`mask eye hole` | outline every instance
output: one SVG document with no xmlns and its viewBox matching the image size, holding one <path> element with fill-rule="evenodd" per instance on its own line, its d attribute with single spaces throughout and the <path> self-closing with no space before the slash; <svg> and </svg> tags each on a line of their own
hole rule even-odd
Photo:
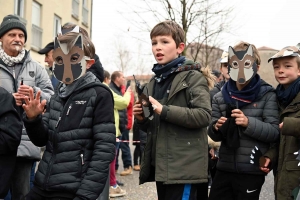
<svg viewBox="0 0 300 200">
<path fill-rule="evenodd" d="M 70 61 L 70 62 L 75 63 L 77 63 L 78 60 L 80 56 L 80 55 L 76 53 L 72 55 L 71 54 Z"/>
<path fill-rule="evenodd" d="M 55 63 L 59 65 L 62 65 L 63 63 L 63 58 L 60 56 L 59 56 L 55 58 Z"/>
<path fill-rule="evenodd" d="M 239 69 L 239 65 L 237 61 L 233 61 L 232 63 L 232 67 L 237 69 L 238 67 Z"/>
<path fill-rule="evenodd" d="M 250 60 L 246 60 L 244 63 L 245 68 L 250 68 L 251 66 L 251 61 Z"/>
</svg>

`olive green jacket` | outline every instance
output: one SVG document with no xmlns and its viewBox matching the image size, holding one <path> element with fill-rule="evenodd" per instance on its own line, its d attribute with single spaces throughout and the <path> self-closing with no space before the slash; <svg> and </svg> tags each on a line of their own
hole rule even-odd
<svg viewBox="0 0 300 200">
<path fill-rule="evenodd" d="M 140 184 L 151 181 L 158 181 L 167 184 L 173 184 L 198 183 L 207 182 L 207 173 L 208 163 L 207 146 L 208 144 L 206 130 L 211 120 L 211 106 L 209 90 L 206 78 L 202 73 L 196 70 L 178 72 L 172 83 L 168 97 L 167 102 L 163 107 L 161 115 L 155 114 L 152 120 L 148 119 L 142 124 L 142 129 L 147 132 L 147 141 L 141 166 L 140 177 Z M 148 84 L 144 90 L 152 96 L 155 83 L 154 77 Z M 153 159 L 155 159 L 155 167 L 151 165 Z M 152 153 L 153 149 L 155 149 L 155 153 Z M 157 146 L 152 147 L 153 143 Z"/>
<path fill-rule="evenodd" d="M 273 165 L 275 165 L 274 169 L 277 169 L 275 179 L 275 183 L 274 190 L 278 200 L 292 200 L 292 190 L 299 186 L 300 170 L 300 166 L 298 166 L 299 160 L 296 160 L 297 155 L 293 154 L 300 149 L 300 93 L 299 93 L 292 102 L 285 109 L 281 109 L 280 122 L 283 122 L 283 126 L 281 130 L 280 141 L 276 144 L 264 155 L 270 158 Z"/>
</svg>

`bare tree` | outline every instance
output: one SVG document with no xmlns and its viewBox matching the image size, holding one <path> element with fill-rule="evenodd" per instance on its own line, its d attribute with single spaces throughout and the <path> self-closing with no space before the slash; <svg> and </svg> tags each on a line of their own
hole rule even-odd
<svg viewBox="0 0 300 200">
<path fill-rule="evenodd" d="M 115 44 L 116 50 L 116 54 L 117 60 L 116 58 L 115 63 L 119 71 L 122 71 L 125 75 L 128 72 L 130 64 L 131 64 L 132 57 L 130 52 L 119 39 Z"/>
<path fill-rule="evenodd" d="M 133 5 L 124 0 L 124 1 L 136 16 L 132 21 L 132 14 L 128 19 L 133 25 L 133 26 L 137 28 L 137 32 L 143 32 L 147 31 L 148 35 L 152 27 L 148 21 L 155 21 L 155 23 L 168 19 L 176 22 L 181 25 L 186 34 L 185 33 L 186 48 L 182 55 L 187 55 L 187 51 L 193 46 L 192 53 L 189 53 L 190 58 L 201 63 L 204 66 L 213 65 L 214 62 L 212 56 L 221 44 L 220 43 L 219 36 L 224 32 L 228 32 L 230 23 L 229 15 L 232 11 L 232 7 L 221 7 L 221 0 L 143 0 L 139 5 Z M 126 13 L 122 12 L 123 16 L 126 16 Z M 138 38 L 139 34 L 135 36 Z"/>
</svg>

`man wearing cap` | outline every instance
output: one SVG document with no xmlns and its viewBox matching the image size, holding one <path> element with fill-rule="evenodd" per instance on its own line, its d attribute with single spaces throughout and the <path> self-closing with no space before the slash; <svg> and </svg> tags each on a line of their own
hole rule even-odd
<svg viewBox="0 0 300 200">
<path fill-rule="evenodd" d="M 53 88 L 57 88 L 55 87 L 57 86 L 59 82 L 55 77 L 55 75 L 54 77 L 52 71 L 53 61 L 54 63 L 53 59 L 52 54 L 53 56 L 54 42 L 51 42 L 47 44 L 44 48 L 39 51 L 38 52 L 38 53 L 43 55 L 43 54 L 45 55 L 45 59 L 44 61 L 48 64 L 49 70 L 46 69 L 51 80 L 51 82 L 53 86 Z"/>
<path fill-rule="evenodd" d="M 17 16 L 9 15 L 4 17 L 0 27 L 0 85 L 14 96 L 14 98 L 18 107 L 18 111 L 22 116 L 23 110 L 21 106 L 24 96 L 29 96 L 29 88 L 32 87 L 35 93 L 41 90 L 41 99 L 46 99 L 48 102 L 53 92 L 53 88 L 46 70 L 38 63 L 31 59 L 29 51 L 25 50 L 24 45 L 27 39 L 27 33 L 26 28 Z M 16 164 L 11 182 L 12 199 L 23 199 L 25 195 L 29 192 L 30 176 L 31 169 L 33 162 L 40 160 L 40 149 L 34 145 L 30 141 L 24 128 L 23 127 L 21 142 L 18 148 Z"/>
</svg>

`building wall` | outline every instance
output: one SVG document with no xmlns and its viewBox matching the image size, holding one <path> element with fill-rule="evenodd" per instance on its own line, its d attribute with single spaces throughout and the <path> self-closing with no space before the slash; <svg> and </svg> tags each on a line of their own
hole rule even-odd
<svg viewBox="0 0 300 200">
<path fill-rule="evenodd" d="M 272 60 L 270 63 L 267 62 L 269 58 L 273 56 L 273 55 L 279 51 L 276 50 L 258 50 L 261 58 L 261 64 L 258 73 L 264 81 L 265 81 L 270 84 L 274 87 L 275 87 L 279 84 L 278 83 L 275 78 L 274 73 L 274 72 L 272 64 Z"/>
<path fill-rule="evenodd" d="M 54 39 L 54 14 L 61 18 L 61 23 L 62 25 L 67 22 L 71 22 L 78 25 L 87 30 L 88 33 L 91 33 L 92 0 L 87 0 L 88 16 L 88 24 L 83 24 L 82 19 L 82 8 L 83 0 L 76 0 L 79 2 L 78 19 L 72 16 L 72 0 L 36 0 L 34 1 L 41 5 L 41 12 L 40 27 L 42 30 L 42 34 L 41 49 L 43 47 Z M 33 0 L 25 0 L 24 5 L 24 20 L 26 20 L 27 36 L 27 40 L 25 48 L 30 51 L 31 57 L 35 60 L 39 62 L 44 66 L 44 55 L 40 55 L 36 52 L 41 48 L 33 48 L 31 44 L 33 39 L 32 36 L 32 6 Z M 3 17 L 10 14 L 15 14 L 15 0 L 0 0 L 0 21 L 2 22 Z"/>
</svg>

